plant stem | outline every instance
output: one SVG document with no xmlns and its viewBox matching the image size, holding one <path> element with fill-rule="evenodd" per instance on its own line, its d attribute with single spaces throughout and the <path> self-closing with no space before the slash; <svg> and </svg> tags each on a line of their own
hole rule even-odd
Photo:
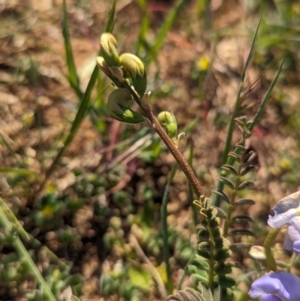
<svg viewBox="0 0 300 301">
<path fill-rule="evenodd" d="M 147 116 L 151 123 L 153 128 L 158 134 L 165 143 L 168 148 L 176 160 L 179 165 L 186 176 L 188 180 L 191 185 L 194 192 L 199 200 L 200 196 L 204 194 L 201 186 L 198 179 L 197 178 L 192 169 L 189 165 L 187 161 L 182 154 L 178 149 L 173 142 L 169 137 L 154 115 L 153 114 L 149 107 L 143 111 L 147 114 Z"/>
<path fill-rule="evenodd" d="M 149 105 L 144 105 L 139 97 L 136 93 L 130 86 L 127 82 L 123 82 L 133 97 L 135 101 L 140 107 L 150 122 L 153 129 L 154 129 L 164 142 L 174 157 L 184 173 L 192 187 L 192 188 L 198 200 L 202 194 L 204 195 L 201 185 L 194 172 L 182 154 L 178 149 L 161 125 L 151 110 Z"/>
<path fill-rule="evenodd" d="M 277 269 L 276 262 L 273 255 L 271 248 L 273 242 L 280 231 L 280 229 L 271 229 L 268 234 L 264 242 L 264 250 L 266 258 L 267 268 L 268 271 L 274 271 L 274 273 Z"/>
</svg>

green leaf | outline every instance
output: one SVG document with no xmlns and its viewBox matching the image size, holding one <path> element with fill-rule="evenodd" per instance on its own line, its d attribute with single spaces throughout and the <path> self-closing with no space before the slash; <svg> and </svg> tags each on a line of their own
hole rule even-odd
<svg viewBox="0 0 300 301">
<path fill-rule="evenodd" d="M 236 189 L 235 188 L 234 183 L 232 181 L 225 177 L 222 176 L 218 179 L 221 181 L 226 185 L 232 190 Z"/>
<path fill-rule="evenodd" d="M 242 145 L 240 141 L 239 143 L 235 144 L 235 147 L 239 149 L 239 151 L 245 152 L 243 151 L 245 151 L 245 147 L 243 144 Z M 235 151 L 234 153 L 236 153 Z"/>
<path fill-rule="evenodd" d="M 156 38 L 151 49 L 150 50 L 150 55 L 147 62 L 147 66 L 152 60 L 155 60 L 158 52 L 161 47 L 162 47 L 163 43 L 164 40 L 168 32 L 177 18 L 178 14 L 182 8 L 186 1 L 184 0 L 177 0 L 168 13 L 164 19 L 164 22 L 159 31 L 156 35 Z"/>
<path fill-rule="evenodd" d="M 241 163 L 241 158 L 237 153 L 233 152 L 229 152 L 228 157 L 231 157 L 234 161 L 232 162 L 237 161 L 239 163 Z"/>
<path fill-rule="evenodd" d="M 254 169 L 255 169 L 255 165 L 249 165 L 243 169 L 242 168 L 241 175 L 242 176 L 243 176 L 248 173 Z"/>
<path fill-rule="evenodd" d="M 210 249 L 211 245 L 212 244 L 208 241 L 202 241 L 204 242 L 200 242 L 198 245 L 198 249 L 200 250 L 200 249 L 205 251 L 206 250 Z"/>
<path fill-rule="evenodd" d="M 221 237 L 214 238 L 215 244 L 215 248 L 216 250 L 220 250 L 224 248 L 225 247 L 227 247 L 227 243 L 228 244 L 223 237 L 219 236 Z"/>
<path fill-rule="evenodd" d="M 249 243 L 234 243 L 232 244 L 231 244 L 230 248 L 233 252 L 237 252 L 241 250 L 250 250 L 250 248 L 251 248 L 253 244 Z"/>
<path fill-rule="evenodd" d="M 32 171 L 26 170 L 26 169 L 8 168 L 0 168 L 0 173 L 4 173 L 13 174 L 20 176 L 31 176 L 35 178 L 40 179 L 41 177 L 41 175 Z"/>
<path fill-rule="evenodd" d="M 215 260 L 219 262 L 220 261 L 224 261 L 228 258 L 230 257 L 230 250 L 226 248 L 224 248 L 222 249 L 217 251 L 215 255 Z"/>
<path fill-rule="evenodd" d="M 244 199 L 240 199 L 236 201 L 235 202 L 235 206 L 248 205 L 254 205 L 255 203 L 255 201 L 251 199 L 247 198 L 242 198 Z"/>
<path fill-rule="evenodd" d="M 257 112 L 254 117 L 252 123 L 249 124 L 248 130 L 251 131 L 252 131 L 255 126 L 258 122 L 269 100 L 274 87 L 275 87 L 276 84 L 278 79 L 281 72 L 282 67 L 284 62 L 284 59 L 283 59 L 276 74 L 265 95 L 262 101 L 261 102 L 260 107 L 259 107 Z"/>
<path fill-rule="evenodd" d="M 115 21 L 114 16 L 115 16 L 115 12 L 117 0 L 113 0 L 112 6 L 108 14 L 108 18 L 106 23 L 105 32 L 112 32 L 113 30 L 114 25 Z"/>
<path fill-rule="evenodd" d="M 230 274 L 232 272 L 232 268 L 229 266 L 227 266 L 223 264 L 221 265 L 217 265 L 214 269 L 215 273 L 219 275 L 223 275 Z"/>
<path fill-rule="evenodd" d="M 238 187 L 238 189 L 239 191 L 254 185 L 254 182 L 249 180 L 242 182 Z"/>
<path fill-rule="evenodd" d="M 239 174 L 238 173 L 238 172 L 235 167 L 232 167 L 234 166 L 228 164 L 224 164 L 222 167 L 222 169 L 224 169 L 235 175 Z"/>
<path fill-rule="evenodd" d="M 76 68 L 74 61 L 73 53 L 68 28 L 68 24 L 67 9 L 66 0 L 64 0 L 63 3 L 63 15 L 62 32 L 64 40 L 64 46 L 65 50 L 68 69 L 68 79 L 71 86 L 73 88 L 79 99 L 81 99 L 82 95 L 82 93 L 80 89 L 80 85 L 79 80 L 77 73 Z"/>
<path fill-rule="evenodd" d="M 210 259 L 211 255 L 210 252 L 209 252 L 206 250 L 198 249 L 197 252 L 198 255 L 201 256 L 206 259 Z"/>
<path fill-rule="evenodd" d="M 261 21 L 261 19 L 260 18 L 258 25 L 257 25 L 255 33 L 253 38 L 252 41 L 249 53 L 246 60 L 242 73 L 242 74 L 241 78 L 243 82 L 245 78 L 245 74 L 252 57 L 253 56 L 254 46 L 257 39 L 257 36 Z"/>
<path fill-rule="evenodd" d="M 206 285 L 207 285 L 208 281 L 208 276 L 206 272 L 204 271 L 199 271 L 198 269 L 197 274 L 192 274 L 193 278 L 194 278 L 198 281 Z"/>
<path fill-rule="evenodd" d="M 253 221 L 249 216 L 243 215 L 240 215 L 232 217 L 230 222 L 231 224 L 238 223 L 252 223 Z"/>
<path fill-rule="evenodd" d="M 251 156 L 255 155 L 255 151 L 253 150 L 247 150 L 243 155 L 242 157 L 242 161 L 245 163 L 247 163 L 251 157 Z"/>
<path fill-rule="evenodd" d="M 205 240 L 209 238 L 209 231 L 204 227 L 202 228 L 200 228 L 198 232 L 198 238 L 201 240 Z"/>
<path fill-rule="evenodd" d="M 244 229 L 236 229 L 238 230 L 233 230 L 229 232 L 230 237 L 231 236 L 244 235 L 251 236 L 255 236 L 255 235 L 252 231 Z"/>
<path fill-rule="evenodd" d="M 251 132 L 258 122 L 270 98 L 272 91 L 276 84 L 280 74 L 284 61 L 283 59 L 276 74 L 272 82 L 261 103 L 259 108 L 252 121 L 248 124 L 248 128 L 247 129 Z M 224 152 L 222 157 L 221 164 L 225 164 L 226 162 L 230 164 L 233 164 L 236 159 L 233 155 L 229 156 L 229 153 L 227 157 L 227 153 L 229 150 L 231 139 L 232 138 L 228 136 L 226 140 L 226 148 Z M 219 206 L 220 199 L 218 195 L 214 198 L 213 203 L 215 206 Z M 224 185 L 220 180 L 217 185 L 217 190 L 222 190 L 224 186 Z M 236 147 L 233 153 L 241 153 L 241 150 L 237 147 Z M 241 94 L 243 86 L 242 84 L 237 94 Z M 231 129 L 229 125 L 229 133 Z M 252 52 L 251 49 L 249 54 Z"/>
<path fill-rule="evenodd" d="M 57 165 L 75 136 L 84 117 L 89 106 L 91 94 L 95 84 L 98 77 L 99 70 L 98 66 L 95 66 L 89 81 L 86 89 L 81 99 L 77 113 L 73 122 L 70 130 L 63 142 L 63 145 L 57 153 L 49 168 L 47 169 L 45 177 L 39 188 L 39 193 L 43 190 L 46 184 L 49 177 L 51 176 Z M 113 27 L 113 21 L 115 10 L 116 0 L 113 1 L 112 7 L 110 11 L 108 20 L 106 24 L 106 32 L 110 32 Z"/>
<path fill-rule="evenodd" d="M 130 280 L 134 286 L 144 291 L 149 291 L 149 290 L 151 286 L 152 278 L 150 272 L 146 269 L 139 269 L 133 268 L 131 267 L 128 271 L 128 275 Z"/>
<path fill-rule="evenodd" d="M 191 265 L 192 265 L 198 268 L 199 269 L 203 270 L 208 271 L 210 267 L 207 261 L 207 260 L 202 257 L 199 256 L 197 257 L 191 261 Z"/>
<path fill-rule="evenodd" d="M 222 191 L 216 190 L 212 190 L 212 192 L 218 195 L 225 201 L 229 204 L 231 203 L 230 199 L 227 194 Z M 217 206 L 216 208 L 218 208 Z"/>
<path fill-rule="evenodd" d="M 177 170 L 177 164 L 174 164 L 170 172 L 169 172 L 167 184 L 165 185 L 165 189 L 162 202 L 160 214 L 162 224 L 162 228 L 163 250 L 163 257 L 166 268 L 167 282 L 167 288 L 170 293 L 173 289 L 173 284 L 171 280 L 171 273 L 170 256 L 168 238 L 168 229 L 167 216 L 168 218 L 167 206 L 169 199 L 169 193 L 170 187 Z"/>
<path fill-rule="evenodd" d="M 216 282 L 217 281 L 220 285 L 222 287 L 231 288 L 236 285 L 236 283 L 235 279 L 227 275 L 227 276 L 220 275 L 222 276 L 217 276 Z"/>
<path fill-rule="evenodd" d="M 244 97 L 242 97 L 243 89 L 244 91 L 244 86 L 245 74 L 252 56 L 254 48 L 254 45 L 256 40 L 260 22 L 259 22 L 254 36 L 252 42 L 250 50 L 248 55 L 242 72 L 240 85 L 237 93 L 234 106 L 229 123 L 226 140 L 221 160 L 221 165 L 226 164 L 224 163 L 228 162 L 228 157 L 235 158 L 237 161 L 238 159 L 234 157 L 236 153 L 229 152 L 231 146 L 232 138 L 234 130 L 236 120 L 235 120 L 239 113 L 244 99 Z M 219 198 L 217 195 L 217 197 L 213 203 L 215 206 L 219 206 Z M 219 191 L 223 189 L 222 183 L 219 182 L 217 187 Z"/>
<path fill-rule="evenodd" d="M 217 209 L 218 213 L 217 212 L 217 217 L 224 219 L 226 219 L 227 215 L 224 210 L 218 207 L 214 207 Z"/>
</svg>

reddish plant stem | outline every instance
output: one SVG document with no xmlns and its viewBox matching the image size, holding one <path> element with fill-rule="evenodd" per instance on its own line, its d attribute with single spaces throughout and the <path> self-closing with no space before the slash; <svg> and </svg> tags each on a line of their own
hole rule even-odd
<svg viewBox="0 0 300 301">
<path fill-rule="evenodd" d="M 143 111 L 150 122 L 153 128 L 161 138 L 164 142 L 174 157 L 184 173 L 192 187 L 193 190 L 198 200 L 204 193 L 200 183 L 191 167 L 189 165 L 187 161 L 182 154 L 175 145 L 161 125 L 156 118 L 148 105 L 143 105 L 140 99 L 133 89 L 126 82 L 127 89 L 129 90 L 137 104 L 138 104 Z"/>
<path fill-rule="evenodd" d="M 203 196 L 203 190 L 194 172 L 190 166 L 185 158 L 175 145 L 171 139 L 169 137 L 166 132 L 160 124 L 149 108 L 145 109 L 144 107 L 144 112 L 145 112 L 152 125 L 153 128 L 158 134 L 164 142 L 174 157 L 184 173 L 192 187 L 194 192 L 198 199 L 199 199 L 202 194 Z"/>
</svg>

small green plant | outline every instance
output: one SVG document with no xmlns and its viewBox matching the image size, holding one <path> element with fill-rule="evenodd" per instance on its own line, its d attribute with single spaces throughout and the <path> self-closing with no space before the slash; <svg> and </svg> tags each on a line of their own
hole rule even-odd
<svg viewBox="0 0 300 301">
<path fill-rule="evenodd" d="M 116 88 L 109 96 L 107 105 L 110 116 L 121 122 L 131 124 L 140 124 L 152 128 L 163 140 L 185 174 L 197 198 L 194 204 L 198 207 L 200 218 L 200 223 L 198 235 L 199 239 L 195 257 L 189 264 L 188 272 L 196 280 L 196 284 L 203 285 L 213 292 L 219 287 L 222 300 L 232 300 L 234 295 L 233 290 L 237 283 L 231 275 L 233 265 L 230 261 L 231 253 L 230 249 L 250 248 L 249 244 L 234 243 L 228 238 L 233 237 L 252 236 L 253 232 L 248 228 L 236 228 L 236 225 L 243 224 L 249 225 L 253 221 L 246 215 L 234 215 L 238 208 L 245 205 L 254 205 L 254 200 L 247 198 L 237 199 L 242 190 L 246 189 L 253 184 L 253 180 L 245 178 L 255 167 L 252 156 L 253 152 L 246 150 L 246 141 L 251 137 L 251 131 L 258 120 L 270 96 L 271 91 L 276 83 L 281 67 L 277 73 L 256 114 L 252 121 L 247 121 L 246 117 L 239 115 L 243 108 L 243 100 L 242 93 L 244 85 L 246 70 L 252 56 L 258 29 L 257 30 L 242 75 L 242 79 L 230 125 L 223 157 L 223 162 L 221 174 L 217 188 L 214 192 L 217 197 L 215 201 L 219 204 L 222 199 L 227 205 L 224 211 L 214 206 L 210 198 L 205 197 L 204 192 L 194 172 L 178 149 L 178 139 L 176 117 L 172 113 L 165 111 L 161 112 L 156 119 L 148 103 L 152 94 L 146 93 L 147 85 L 147 78 L 144 64 L 136 55 L 128 53 L 118 54 L 117 41 L 113 35 L 109 33 L 102 34 L 100 41 L 101 56 L 97 58 L 97 65 L 113 83 Z M 242 135 L 240 142 L 236 145 L 234 151 L 229 152 L 235 122 L 237 123 Z M 167 215 L 163 214 L 164 234 L 164 240 L 166 240 L 167 225 L 164 221 Z M 165 253 L 165 261 L 170 276 L 169 254 Z M 223 191 L 224 185 L 230 190 L 230 194 Z M 172 292 L 172 284 L 168 281 L 168 288 Z M 222 228 L 220 218 L 225 219 Z M 137 109 L 131 109 L 135 102 Z M 164 249 L 169 248 L 166 243 Z M 170 180 L 174 176 L 174 170 Z"/>
</svg>

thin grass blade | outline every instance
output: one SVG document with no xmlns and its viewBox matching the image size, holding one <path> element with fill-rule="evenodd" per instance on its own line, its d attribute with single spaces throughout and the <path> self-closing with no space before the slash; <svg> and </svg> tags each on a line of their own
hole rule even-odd
<svg viewBox="0 0 300 301">
<path fill-rule="evenodd" d="M 149 46 L 146 40 L 146 35 L 149 29 L 149 19 L 147 11 L 147 5 L 146 0 L 138 0 L 138 3 L 141 8 L 143 12 L 143 17 L 141 26 L 140 31 L 138 36 L 137 51 L 137 56 L 140 56 L 141 54 L 142 49 L 146 47 L 148 50 Z"/>
<path fill-rule="evenodd" d="M 0 168 L 0 173 L 13 174 L 20 176 L 30 176 L 39 179 L 41 178 L 41 175 L 32 171 L 26 169 L 8 168 Z"/>
<path fill-rule="evenodd" d="M 277 82 L 282 69 L 282 67 L 284 63 L 284 58 L 281 62 L 277 72 L 268 89 L 252 121 L 249 125 L 248 130 L 252 131 L 255 126 L 258 122 L 264 110 L 270 99 L 271 94 Z M 220 200 L 221 200 L 220 196 L 216 195 L 213 199 L 213 204 L 218 207 L 220 206 Z M 224 186 L 224 182 L 218 181 L 217 188 L 218 191 L 222 191 Z M 242 149 L 238 146 L 234 149 L 233 153 L 237 154 L 238 155 L 241 153 Z M 229 157 L 227 161 L 228 166 L 233 164 L 235 160 L 233 157 Z M 227 174 L 223 170 L 224 175 Z"/>
<path fill-rule="evenodd" d="M 172 181 L 175 175 L 177 168 L 177 164 L 174 164 L 169 174 L 168 181 L 166 185 L 163 197 L 161 208 L 161 217 L 162 227 L 163 249 L 163 256 L 166 267 L 167 281 L 166 285 L 167 287 L 168 293 L 172 293 L 173 289 L 173 283 L 171 277 L 171 271 L 170 260 L 169 262 L 170 256 L 168 242 L 168 235 L 167 214 L 167 205 L 169 194 L 169 189 Z"/>
<path fill-rule="evenodd" d="M 241 78 L 242 82 L 244 82 L 246 71 L 252 58 L 254 49 L 255 43 L 257 39 L 258 30 L 259 30 L 261 22 L 261 20 L 260 18 L 258 25 L 257 25 L 255 33 L 251 43 L 250 50 L 245 63 L 242 73 Z"/>
<path fill-rule="evenodd" d="M 258 122 L 266 106 L 270 99 L 271 94 L 277 82 L 282 69 L 282 67 L 284 63 L 284 59 L 283 59 L 275 76 L 270 85 L 254 117 L 248 128 L 249 131 L 252 131 L 255 126 Z"/>
<path fill-rule="evenodd" d="M 36 194 L 35 193 L 35 198 L 39 196 L 39 195 L 43 190 L 50 176 L 54 171 L 56 166 L 60 159 L 63 155 L 76 134 L 79 127 L 89 107 L 90 97 L 98 77 L 99 69 L 97 66 L 95 66 L 88 84 L 84 94 L 81 100 L 77 113 L 73 122 L 70 130 L 63 142 L 64 142 L 63 146 L 58 152 L 45 174 L 45 177 Z M 113 29 L 114 21 L 114 16 L 116 4 L 117 0 L 114 0 L 111 9 L 109 13 L 108 18 L 106 25 L 106 31 L 110 31 Z"/>
<path fill-rule="evenodd" d="M 179 12 L 186 1 L 184 0 L 177 0 L 173 8 L 171 8 L 165 19 L 165 21 L 159 31 L 151 49 L 150 48 L 150 53 L 147 63 L 146 61 L 146 66 L 152 61 L 156 59 L 157 54 L 160 49 L 167 34 L 170 29 L 174 23 Z"/>
<path fill-rule="evenodd" d="M 244 83 L 245 75 L 246 71 L 253 54 L 255 42 L 257 38 L 258 28 L 259 30 L 260 21 L 257 27 L 255 34 L 252 41 L 251 46 L 241 77 L 241 81 L 235 102 L 234 109 L 229 122 L 228 130 L 224 149 L 222 156 L 220 165 L 222 166 L 227 163 L 228 155 L 229 151 L 230 151 L 232 139 L 233 134 L 235 125 L 235 120 L 238 115 L 240 108 L 241 105 L 243 100 L 241 96 L 244 87 Z M 217 206 L 218 207 L 220 206 L 220 202 L 221 200 L 219 195 L 215 194 L 213 196 L 213 205 Z M 219 180 L 217 187 L 217 191 L 222 191 L 224 186 Z"/>
<path fill-rule="evenodd" d="M 82 97 L 82 93 L 80 89 L 80 84 L 76 69 L 75 63 L 74 62 L 74 58 L 72 49 L 68 27 L 68 22 L 67 9 L 66 0 L 64 0 L 63 3 L 63 16 L 62 31 L 64 42 L 64 46 L 65 50 L 68 69 L 68 79 L 71 86 L 80 100 Z"/>
<path fill-rule="evenodd" d="M 112 32 L 113 30 L 113 29 L 115 22 L 115 15 L 117 0 L 113 0 L 112 6 L 108 14 L 108 18 L 106 23 L 105 32 Z"/>
<path fill-rule="evenodd" d="M 235 125 L 235 120 L 237 116 L 240 109 L 240 106 L 242 102 L 241 93 L 242 95 L 244 81 L 245 73 L 252 57 L 252 55 L 254 48 L 255 42 L 257 38 L 257 35 L 260 23 L 259 23 L 256 30 L 254 37 L 252 41 L 250 50 L 242 73 L 240 86 L 237 95 L 233 112 L 230 120 L 229 125 L 224 151 L 222 156 L 221 165 L 221 166 L 225 164 L 227 160 L 229 151 L 231 147 L 232 137 Z"/>
</svg>

